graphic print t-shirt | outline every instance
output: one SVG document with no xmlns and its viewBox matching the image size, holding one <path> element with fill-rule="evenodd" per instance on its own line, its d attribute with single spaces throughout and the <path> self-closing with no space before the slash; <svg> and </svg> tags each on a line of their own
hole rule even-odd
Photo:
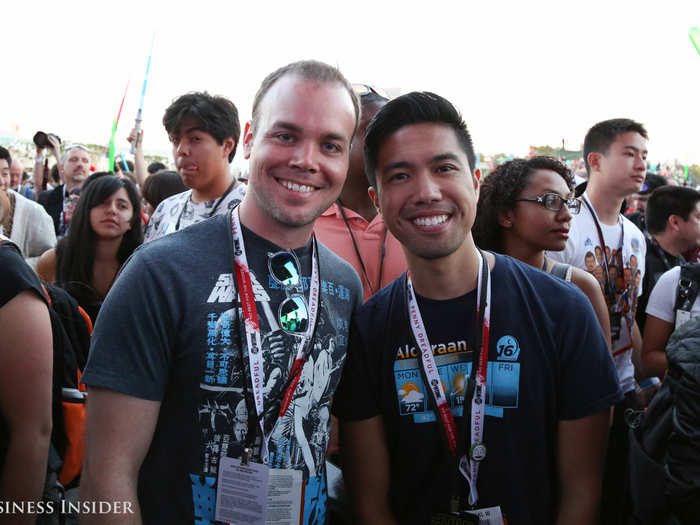
<svg viewBox="0 0 700 525">
<path fill-rule="evenodd" d="M 623 393 L 634 389 L 634 369 L 631 359 L 633 349 L 630 331 L 635 318 L 638 297 L 642 292 L 642 285 L 645 269 L 646 243 L 642 232 L 630 221 L 621 214 L 617 225 L 608 225 L 600 223 L 605 245 L 601 246 L 594 219 L 587 206 L 583 203 L 580 213 L 572 218 L 570 233 L 565 250 L 561 252 L 547 252 L 548 257 L 574 265 L 591 273 L 600 284 L 608 307 L 613 345 L 613 356 Z M 612 300 L 605 292 L 606 274 L 603 260 L 604 256 L 607 261 L 610 279 L 614 293 Z"/>
<path fill-rule="evenodd" d="M 214 210 L 216 215 L 225 215 L 242 201 L 245 195 L 247 186 L 241 182 L 235 187 L 222 199 L 218 198 L 211 201 L 196 203 L 191 200 L 192 190 L 188 190 L 165 199 L 160 203 L 149 220 L 144 233 L 144 243 L 154 240 L 170 233 L 175 232 L 179 222 L 179 230 L 212 217 Z"/>
<path fill-rule="evenodd" d="M 491 328 L 485 402 L 484 442 L 488 450 L 478 475 L 479 507 L 501 506 L 510 523 L 538 525 L 554 522 L 556 502 L 556 473 L 557 427 L 561 420 L 581 418 L 607 408 L 621 398 L 613 362 L 590 303 L 576 287 L 508 257 L 497 255 L 492 274 Z M 431 394 L 421 376 L 421 358 L 410 332 L 405 296 L 405 280 L 403 276 L 371 298 L 358 311 L 353 325 L 348 360 L 334 403 L 334 412 L 341 420 L 356 421 L 382 415 L 391 467 L 389 500 L 396 519 L 403 524 L 426 524 L 435 512 L 447 510 L 451 495 L 466 495 L 467 486 L 446 448 L 443 426 L 433 410 Z M 418 303 L 438 370 L 459 433 L 458 442 L 463 452 L 467 443 L 467 424 L 463 418 L 467 382 L 472 370 L 476 291 L 451 300 L 437 301 L 418 296 Z M 573 315 L 580 330 L 574 328 Z"/>
<path fill-rule="evenodd" d="M 239 457 L 249 432 L 258 427 L 248 425 L 248 415 L 255 410 L 251 399 L 246 402 L 246 391 L 251 392 L 247 348 L 241 353 L 241 312 L 234 279 L 227 217 L 219 216 L 144 246 L 135 253 L 113 287 L 98 317 L 84 383 L 162 402 L 157 428 L 140 472 L 139 499 L 146 523 L 191 523 L 214 524 L 217 481 L 221 457 Z M 325 456 L 330 428 L 329 404 L 340 377 L 345 358 L 350 314 L 363 295 L 359 279 L 350 266 L 319 243 L 321 298 L 316 337 L 286 415 L 277 422 L 282 390 L 286 384 L 299 340 L 279 330 L 277 318 L 278 306 L 286 294 L 269 276 L 266 255 L 281 249 L 244 228 L 244 237 L 263 340 L 266 432 L 270 432 L 270 467 L 278 469 L 294 469 L 302 472 L 302 523 L 323 523 L 326 514 Z M 297 251 L 305 277 L 311 274 L 311 244 Z M 254 448 L 253 461 L 260 461 L 259 435 Z M 303 283 L 308 298 L 309 277 Z"/>
</svg>

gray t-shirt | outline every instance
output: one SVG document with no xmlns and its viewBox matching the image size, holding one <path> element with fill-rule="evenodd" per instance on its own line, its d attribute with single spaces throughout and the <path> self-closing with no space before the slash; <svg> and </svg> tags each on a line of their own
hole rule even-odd
<svg viewBox="0 0 700 525">
<path fill-rule="evenodd" d="M 245 196 L 247 185 L 240 182 L 236 187 L 223 196 L 210 201 L 197 203 L 191 200 L 192 189 L 164 199 L 158 206 L 149 220 L 144 233 L 144 243 L 151 241 L 217 215 L 224 215 L 240 203 Z"/>
<path fill-rule="evenodd" d="M 132 396 L 162 402 L 152 443 L 141 468 L 138 493 L 145 523 L 214 523 L 216 483 L 221 456 L 239 457 L 248 429 L 248 410 L 253 410 L 247 352 L 241 332 L 242 317 L 238 295 L 235 302 L 230 228 L 227 216 L 218 216 L 139 248 L 126 264 L 101 309 L 92 339 L 91 353 L 83 379 L 86 384 L 118 391 Z M 326 502 L 325 459 L 330 427 L 329 403 L 338 383 L 344 362 L 351 314 L 362 299 L 361 282 L 352 267 L 319 243 L 321 299 L 316 335 L 289 408 L 270 438 L 270 467 L 297 469 L 303 471 L 303 523 L 323 523 Z M 297 338 L 276 328 L 278 307 L 287 294 L 268 275 L 267 255 L 281 249 L 244 228 L 244 237 L 263 340 L 265 405 L 267 429 L 271 428 L 278 416 L 280 399 L 296 353 Z M 305 277 L 311 275 L 311 244 L 296 251 Z M 307 296 L 309 277 L 303 279 Z"/>
</svg>

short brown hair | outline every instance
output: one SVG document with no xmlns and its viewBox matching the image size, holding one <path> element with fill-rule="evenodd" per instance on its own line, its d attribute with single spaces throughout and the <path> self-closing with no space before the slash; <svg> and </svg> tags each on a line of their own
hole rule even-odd
<svg viewBox="0 0 700 525">
<path fill-rule="evenodd" d="M 360 105 L 359 98 L 353 89 L 351 84 L 343 75 L 338 68 L 315 60 L 304 60 L 291 63 L 276 70 L 268 75 L 261 84 L 254 98 L 252 109 L 252 116 L 251 127 L 255 130 L 255 123 L 258 118 L 259 107 L 265 95 L 276 82 L 284 76 L 290 74 L 295 74 L 306 80 L 319 83 L 329 83 L 336 82 L 341 84 L 346 90 L 351 98 L 356 116 L 355 129 L 360 118 Z"/>
</svg>

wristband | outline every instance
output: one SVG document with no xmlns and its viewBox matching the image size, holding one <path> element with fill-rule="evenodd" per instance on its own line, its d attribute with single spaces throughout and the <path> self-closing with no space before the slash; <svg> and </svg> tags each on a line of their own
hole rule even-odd
<svg viewBox="0 0 700 525">
<path fill-rule="evenodd" d="M 45 157 L 41 156 L 43 157 L 37 157 L 33 160 L 35 160 L 35 163 L 43 163 L 45 159 Z"/>
</svg>

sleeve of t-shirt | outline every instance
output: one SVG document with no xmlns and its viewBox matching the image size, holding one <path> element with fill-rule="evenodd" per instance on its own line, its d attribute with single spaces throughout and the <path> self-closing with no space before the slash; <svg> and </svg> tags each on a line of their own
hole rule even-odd
<svg viewBox="0 0 700 525">
<path fill-rule="evenodd" d="M 161 401 L 166 388 L 171 359 L 171 340 L 175 331 L 175 315 L 173 305 L 165 283 L 145 255 L 144 247 L 132 256 L 115 282 L 100 310 L 91 340 L 91 349 L 82 382 L 90 386 L 105 388 L 136 397 L 156 401 Z"/>
<path fill-rule="evenodd" d="M 680 275 L 680 267 L 674 267 L 661 275 L 652 290 L 647 304 L 646 313 L 669 323 L 675 323 L 675 311 L 674 311 L 676 291 Z"/>
<path fill-rule="evenodd" d="M 351 326 L 347 360 L 338 388 L 334 397 L 332 412 L 341 420 L 354 421 L 368 419 L 380 414 L 379 393 L 371 378 L 375 377 L 380 367 L 377 359 L 370 363 L 370 350 L 363 336 L 363 331 L 357 323 L 355 318 Z M 378 351 L 371 356 L 379 355 Z"/>
<path fill-rule="evenodd" d="M 582 418 L 608 408 L 621 400 L 623 396 L 620 388 L 614 363 L 597 319 L 590 303 L 581 293 L 571 293 L 569 297 L 569 304 L 560 311 L 567 316 L 575 316 L 576 323 L 557 323 L 563 329 L 559 336 L 560 350 L 559 419 L 565 420 Z"/>
</svg>

